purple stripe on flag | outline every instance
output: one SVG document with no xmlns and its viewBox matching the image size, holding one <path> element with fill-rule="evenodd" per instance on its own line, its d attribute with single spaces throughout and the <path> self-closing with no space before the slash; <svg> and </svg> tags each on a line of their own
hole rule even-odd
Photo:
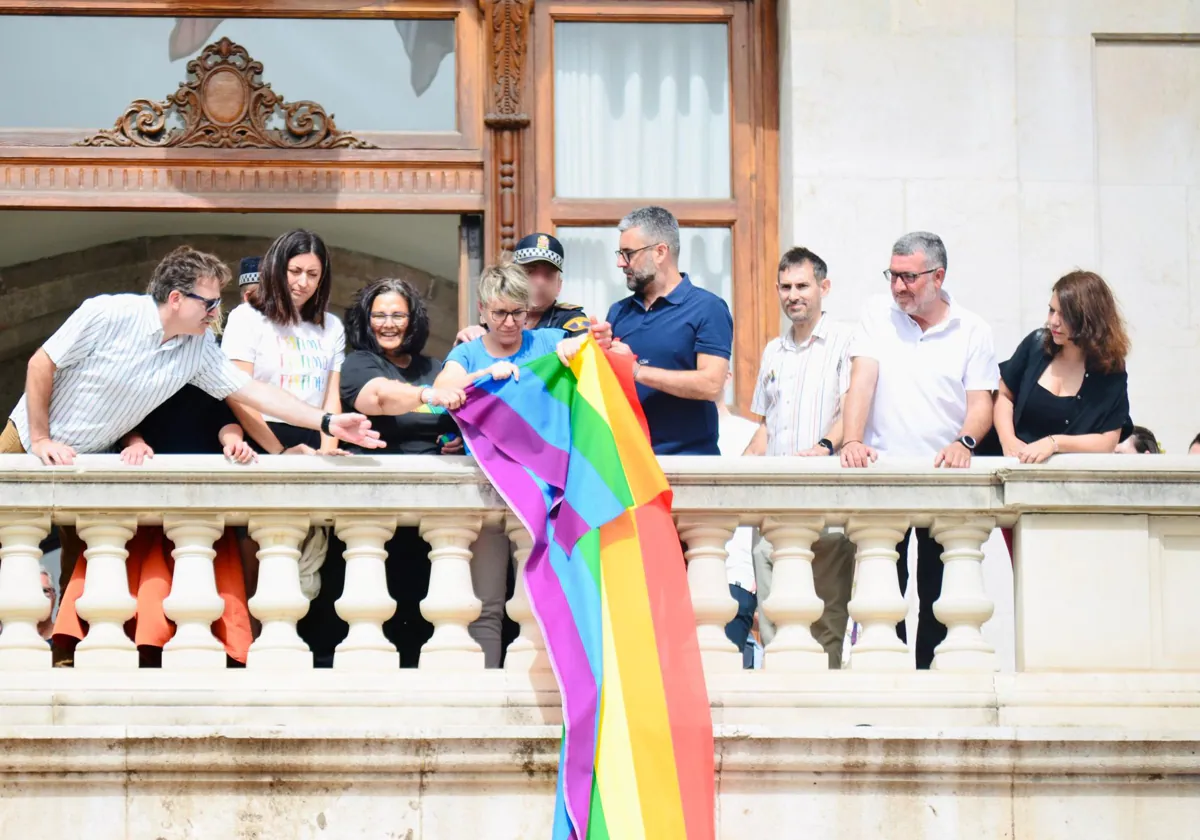
<svg viewBox="0 0 1200 840">
<path fill-rule="evenodd" d="M 599 690 L 591 670 L 588 655 L 565 593 L 548 556 L 546 497 L 529 472 L 500 451 L 469 421 L 460 421 L 460 428 L 480 467 L 505 498 L 533 537 L 533 545 L 524 576 L 530 607 L 542 630 L 551 664 L 559 683 L 567 733 L 564 739 L 564 788 L 566 808 L 572 822 L 584 838 L 589 821 L 596 745 Z"/>
<path fill-rule="evenodd" d="M 592 528 L 565 499 L 551 512 L 551 517 L 554 523 L 554 540 L 569 557 L 577 542 Z"/>
<path fill-rule="evenodd" d="M 566 732 L 564 751 L 564 787 L 567 810 L 580 838 L 587 838 L 595 760 L 599 693 L 579 631 L 560 583 L 549 560 L 547 543 L 543 540 L 535 543 L 526 567 L 525 582 L 529 602 L 542 630 L 549 656 L 560 686 Z"/>
<path fill-rule="evenodd" d="M 565 487 L 569 456 L 567 452 L 548 443 L 530 423 L 501 398 L 481 389 L 471 389 L 466 403 L 454 413 L 456 417 L 474 426 L 478 435 L 485 435 L 498 443 L 498 448 L 508 456 L 530 469 L 543 480 L 557 488 Z M 474 451 L 474 442 L 467 441 Z"/>
</svg>

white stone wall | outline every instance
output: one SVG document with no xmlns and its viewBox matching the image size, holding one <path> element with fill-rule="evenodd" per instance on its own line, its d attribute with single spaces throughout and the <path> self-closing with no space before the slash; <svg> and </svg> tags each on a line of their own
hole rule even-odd
<svg viewBox="0 0 1200 840">
<path fill-rule="evenodd" d="M 1075 266 L 1097 270 L 1114 286 L 1131 326 L 1130 393 L 1135 421 L 1154 429 L 1170 452 L 1181 453 L 1200 426 L 1197 340 L 1200 308 L 1193 286 L 1200 285 L 1200 46 L 1200 4 L 1180 0 L 781 0 L 782 245 L 810 246 L 828 261 L 835 288 L 828 307 L 839 318 L 854 319 L 863 296 L 887 291 L 882 275 L 893 239 L 909 230 L 930 229 L 945 238 L 949 254 L 948 290 L 991 321 L 1002 360 L 1026 332 L 1042 323 L 1052 283 Z"/>
</svg>

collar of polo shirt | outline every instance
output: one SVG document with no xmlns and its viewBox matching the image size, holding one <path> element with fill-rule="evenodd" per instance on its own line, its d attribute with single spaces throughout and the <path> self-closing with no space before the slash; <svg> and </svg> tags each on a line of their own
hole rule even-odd
<svg viewBox="0 0 1200 840">
<path fill-rule="evenodd" d="M 952 295 L 943 288 L 939 293 L 942 300 L 948 304 L 948 311 L 944 319 L 923 332 L 925 336 L 937 333 L 947 328 L 952 324 L 960 320 L 960 315 Z M 920 329 L 919 325 L 911 316 L 904 312 L 893 298 L 892 303 L 893 312 L 901 314 L 915 328 Z"/>
</svg>

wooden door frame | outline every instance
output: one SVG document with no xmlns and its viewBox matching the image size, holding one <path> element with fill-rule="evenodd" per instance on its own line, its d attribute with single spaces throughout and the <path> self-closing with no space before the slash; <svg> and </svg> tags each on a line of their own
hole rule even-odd
<svg viewBox="0 0 1200 840">
<path fill-rule="evenodd" d="M 555 231 L 559 225 L 614 226 L 630 209 L 651 199 L 567 199 L 554 194 L 554 144 L 553 25 L 559 21 L 618 22 L 722 22 L 729 26 L 731 141 L 731 198 L 723 199 L 662 200 L 685 227 L 729 227 L 733 243 L 734 346 L 736 403 L 744 412 L 749 410 L 762 347 L 778 330 L 777 298 L 771 292 L 779 246 L 778 128 L 779 104 L 776 0 L 606 0 L 544 0 L 535 6 L 533 27 L 534 87 L 533 141 L 525 150 L 524 170 L 530 174 L 524 192 L 524 216 L 534 219 L 538 230 Z"/>
</svg>

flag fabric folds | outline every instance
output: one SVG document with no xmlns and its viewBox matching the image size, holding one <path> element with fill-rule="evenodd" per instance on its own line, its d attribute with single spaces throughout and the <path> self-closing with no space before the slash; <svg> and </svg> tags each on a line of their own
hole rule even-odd
<svg viewBox="0 0 1200 840">
<path fill-rule="evenodd" d="M 534 538 L 524 583 L 561 690 L 564 721 L 553 840 L 713 840 L 715 834 L 712 724 L 680 543 L 670 514 L 671 492 L 650 446 L 632 378 L 632 358 L 605 353 L 589 337 L 568 368 L 552 353 L 523 365 L 520 380 L 485 380 L 469 388 L 467 402 L 455 413 L 465 439 L 480 466 Z"/>
</svg>

